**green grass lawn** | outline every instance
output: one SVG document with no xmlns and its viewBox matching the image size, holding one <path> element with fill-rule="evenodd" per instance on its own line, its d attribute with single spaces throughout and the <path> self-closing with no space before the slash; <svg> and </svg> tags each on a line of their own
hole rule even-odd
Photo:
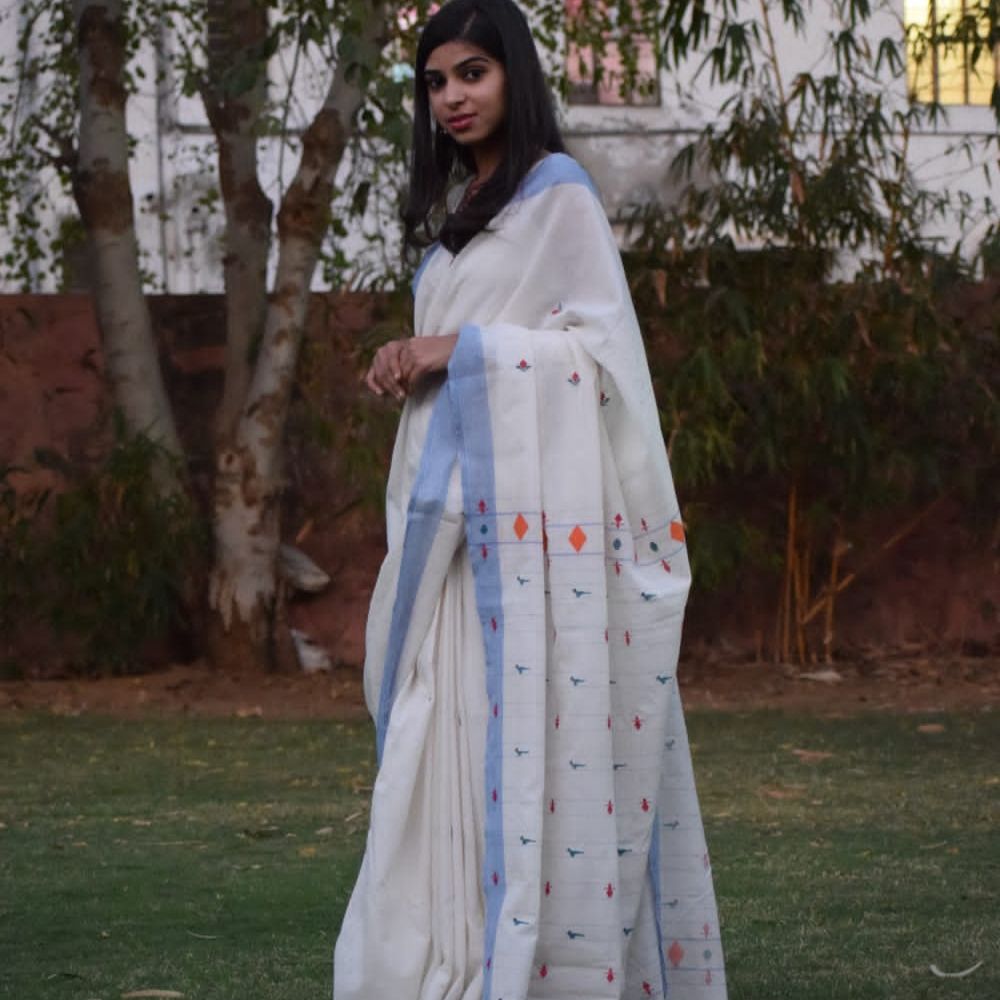
<svg viewBox="0 0 1000 1000">
<path fill-rule="evenodd" d="M 333 943 L 363 847 L 368 791 L 373 778 L 370 728 L 361 724 L 243 720 L 122 721 L 34 716 L 0 720 L 0 996 L 28 1000 L 111 1000 L 133 989 L 177 990 L 191 1000 L 309 1000 L 329 997 Z M 1000 727 L 996 713 L 928 717 L 873 715 L 833 720 L 768 712 L 732 714 L 697 712 L 688 717 L 720 904 L 732 1000 L 860 998 L 993 1000 L 1000 997 Z M 937 979 L 928 966 L 956 972 L 981 960 L 985 963 L 966 979 Z M 918 731 L 927 722 L 941 724 L 943 732 Z"/>
</svg>

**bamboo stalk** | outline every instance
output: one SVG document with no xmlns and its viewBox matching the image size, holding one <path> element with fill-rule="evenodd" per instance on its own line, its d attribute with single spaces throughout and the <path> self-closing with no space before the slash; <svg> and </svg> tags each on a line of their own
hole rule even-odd
<svg viewBox="0 0 1000 1000">
<path fill-rule="evenodd" d="M 842 540 L 840 531 L 838 527 L 834 540 L 831 557 L 831 566 L 825 605 L 826 609 L 823 643 L 824 649 L 824 663 L 832 664 L 832 653 L 834 634 L 834 608 L 837 591 L 837 580 L 841 555 L 846 551 L 846 547 Z"/>
<path fill-rule="evenodd" d="M 804 541 L 802 553 L 799 558 L 797 568 L 796 609 L 795 617 L 797 646 L 800 664 L 805 666 L 808 656 L 808 648 L 804 625 L 801 620 L 802 611 L 808 605 L 812 555 L 811 533 L 807 523 L 804 527 Z"/>
<path fill-rule="evenodd" d="M 781 652 L 782 662 L 790 662 L 790 637 L 793 577 L 795 571 L 796 553 L 797 497 L 797 485 L 793 480 L 789 491 L 787 516 L 785 569 L 782 610 Z"/>
<path fill-rule="evenodd" d="M 775 616 L 774 635 L 772 649 L 773 650 L 772 657 L 774 663 L 777 664 L 781 662 L 781 640 L 784 616 L 785 612 L 784 607 L 784 598 L 785 586 L 783 578 L 779 589 L 777 605 L 777 612 Z"/>
<path fill-rule="evenodd" d="M 805 665 L 805 651 L 802 626 L 798 619 L 798 610 L 801 605 L 801 595 L 802 557 L 797 551 L 795 555 L 793 574 L 793 597 L 795 609 L 794 619 L 795 623 L 795 644 L 799 665 Z"/>
<path fill-rule="evenodd" d="M 944 501 L 945 497 L 939 497 L 905 524 L 879 547 L 873 556 L 855 571 L 848 574 L 839 580 L 832 592 L 835 595 L 842 592 L 861 575 L 866 572 L 885 554 L 912 533 L 927 516 Z M 827 597 L 832 593 L 828 585 L 820 593 L 802 619 L 802 624 L 806 625 L 825 608 Z"/>
</svg>

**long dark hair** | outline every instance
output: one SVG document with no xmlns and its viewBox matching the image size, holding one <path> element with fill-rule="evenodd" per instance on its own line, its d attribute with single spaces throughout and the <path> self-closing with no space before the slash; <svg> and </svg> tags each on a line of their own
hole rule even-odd
<svg viewBox="0 0 1000 1000">
<path fill-rule="evenodd" d="M 528 171 L 543 153 L 565 151 L 552 101 L 525 16 L 512 0 L 449 0 L 425 25 L 419 41 L 416 60 L 413 140 L 408 201 L 403 214 L 406 246 L 420 248 L 438 239 L 451 253 L 458 253 L 511 200 Z M 506 119 L 503 127 L 505 147 L 501 161 L 486 183 L 456 213 L 447 213 L 444 200 L 450 183 L 458 174 L 475 172 L 475 163 L 471 152 L 437 129 L 429 108 L 428 89 L 424 74 L 429 55 L 440 45 L 459 40 L 478 46 L 503 65 L 506 72 Z"/>
</svg>

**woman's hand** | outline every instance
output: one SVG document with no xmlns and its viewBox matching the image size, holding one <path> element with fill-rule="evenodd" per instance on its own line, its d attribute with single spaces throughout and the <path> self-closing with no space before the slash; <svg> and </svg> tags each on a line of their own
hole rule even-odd
<svg viewBox="0 0 1000 1000">
<path fill-rule="evenodd" d="M 377 351 L 365 379 L 367 387 L 378 397 L 390 393 L 398 400 L 402 400 L 421 378 L 430 373 L 445 370 L 457 340 L 457 334 L 404 338 L 387 342 Z"/>
</svg>

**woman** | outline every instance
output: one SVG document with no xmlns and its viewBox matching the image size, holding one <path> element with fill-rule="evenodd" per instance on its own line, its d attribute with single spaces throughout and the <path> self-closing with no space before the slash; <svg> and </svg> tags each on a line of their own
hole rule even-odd
<svg viewBox="0 0 1000 1000">
<path fill-rule="evenodd" d="M 371 391 L 406 399 L 388 483 L 388 555 L 378 578 L 368 622 L 365 688 L 376 726 L 379 763 L 366 854 L 336 948 L 334 1000 L 616 1000 L 623 997 L 724 998 L 725 981 L 713 888 L 674 673 L 689 575 L 682 530 L 640 335 L 615 242 L 591 181 L 563 148 L 527 23 L 511 0 L 452 0 L 427 22 L 417 53 L 414 149 L 406 235 L 410 244 L 432 243 L 415 280 L 415 336 L 381 347 L 366 378 Z M 451 183 L 463 173 L 468 179 L 443 212 Z"/>
</svg>

